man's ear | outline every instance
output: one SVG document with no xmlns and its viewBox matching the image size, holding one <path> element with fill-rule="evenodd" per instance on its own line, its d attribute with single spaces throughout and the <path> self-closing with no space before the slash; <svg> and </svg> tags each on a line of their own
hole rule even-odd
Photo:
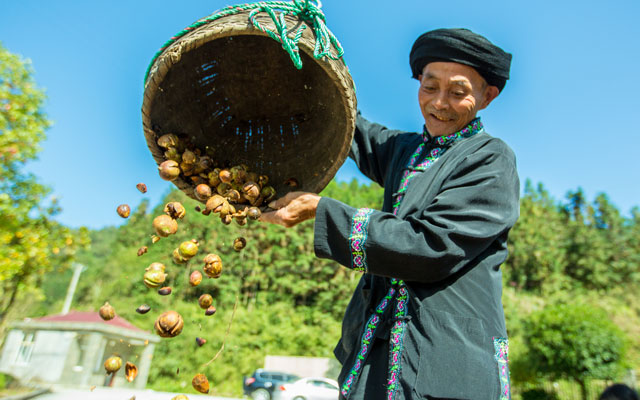
<svg viewBox="0 0 640 400">
<path fill-rule="evenodd" d="M 481 105 L 480 109 L 484 109 L 485 108 L 498 96 L 500 91 L 499 90 L 497 86 L 494 86 L 490 85 L 486 87 L 483 98 L 483 101 Z"/>
</svg>

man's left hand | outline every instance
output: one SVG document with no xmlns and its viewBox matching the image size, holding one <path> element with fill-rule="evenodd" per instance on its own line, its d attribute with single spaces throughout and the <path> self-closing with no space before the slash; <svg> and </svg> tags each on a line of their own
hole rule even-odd
<svg viewBox="0 0 640 400">
<path fill-rule="evenodd" d="M 281 225 L 288 228 L 296 225 L 299 223 L 309 219 L 315 218 L 317 206 L 321 198 L 318 194 L 303 192 L 290 192 L 283 197 L 270 203 L 269 207 L 275 209 L 276 211 L 267 212 L 262 214 L 260 221 Z"/>
</svg>

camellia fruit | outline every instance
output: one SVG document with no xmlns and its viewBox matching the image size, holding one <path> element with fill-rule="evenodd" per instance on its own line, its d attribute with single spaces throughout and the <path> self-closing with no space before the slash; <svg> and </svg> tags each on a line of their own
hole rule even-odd
<svg viewBox="0 0 640 400">
<path fill-rule="evenodd" d="M 103 306 L 99 308 L 99 314 L 102 319 L 106 321 L 110 320 L 114 318 L 115 318 L 115 309 L 107 302 L 105 302 Z"/>
<path fill-rule="evenodd" d="M 111 374 L 115 373 L 121 368 L 122 364 L 122 360 L 121 358 L 116 356 L 112 356 L 107 359 L 104 364 L 104 367 L 107 373 L 111 373 Z"/>
<path fill-rule="evenodd" d="M 163 237 L 168 237 L 168 236 L 176 233 L 178 229 L 178 225 L 176 221 L 169 216 L 164 214 L 154 218 L 153 223 L 153 227 L 158 236 Z"/>
<path fill-rule="evenodd" d="M 128 218 L 130 214 L 131 211 L 129 206 L 126 204 L 122 204 L 117 207 L 117 212 L 120 217 L 124 218 Z"/>
</svg>

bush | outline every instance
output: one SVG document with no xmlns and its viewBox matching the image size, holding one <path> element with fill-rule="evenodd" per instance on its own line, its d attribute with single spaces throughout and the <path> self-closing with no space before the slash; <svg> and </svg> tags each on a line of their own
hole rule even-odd
<svg viewBox="0 0 640 400">
<path fill-rule="evenodd" d="M 581 305 L 552 305 L 532 314 L 526 323 L 525 338 L 529 352 L 528 356 L 531 368 L 546 378 L 555 380 L 565 378 L 579 382 L 584 399 L 587 395 L 587 382 L 591 379 L 614 379 L 621 372 L 625 338 L 621 330 L 610 321 L 606 313 L 602 309 Z"/>
</svg>

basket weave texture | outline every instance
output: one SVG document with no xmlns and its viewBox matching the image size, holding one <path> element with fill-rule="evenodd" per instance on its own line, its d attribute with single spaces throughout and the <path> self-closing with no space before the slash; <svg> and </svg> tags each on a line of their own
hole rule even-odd
<svg viewBox="0 0 640 400">
<path fill-rule="evenodd" d="M 204 151 L 213 149 L 213 157 L 218 166 L 247 165 L 251 171 L 268 176 L 279 197 L 292 190 L 319 192 L 327 185 L 347 157 L 355 128 L 356 100 L 353 81 L 343 60 L 314 59 L 315 37 L 311 28 L 305 29 L 298 44 L 304 68 L 298 70 L 280 44 L 252 26 L 248 19 L 249 12 L 245 11 L 215 20 L 188 33 L 164 50 L 151 67 L 145 86 L 142 110 L 144 133 L 149 148 L 158 166 L 165 160 L 163 150 L 155 143 L 160 135 L 171 133 L 188 136 L 194 145 Z M 193 183 L 181 175 L 174 183 L 189 196 L 195 199 Z M 295 32 L 303 22 L 292 16 L 285 16 L 287 24 Z M 272 29 L 274 23 L 267 16 L 258 16 L 259 23 Z M 294 189 L 284 183 L 293 177 L 300 184 Z"/>
</svg>

